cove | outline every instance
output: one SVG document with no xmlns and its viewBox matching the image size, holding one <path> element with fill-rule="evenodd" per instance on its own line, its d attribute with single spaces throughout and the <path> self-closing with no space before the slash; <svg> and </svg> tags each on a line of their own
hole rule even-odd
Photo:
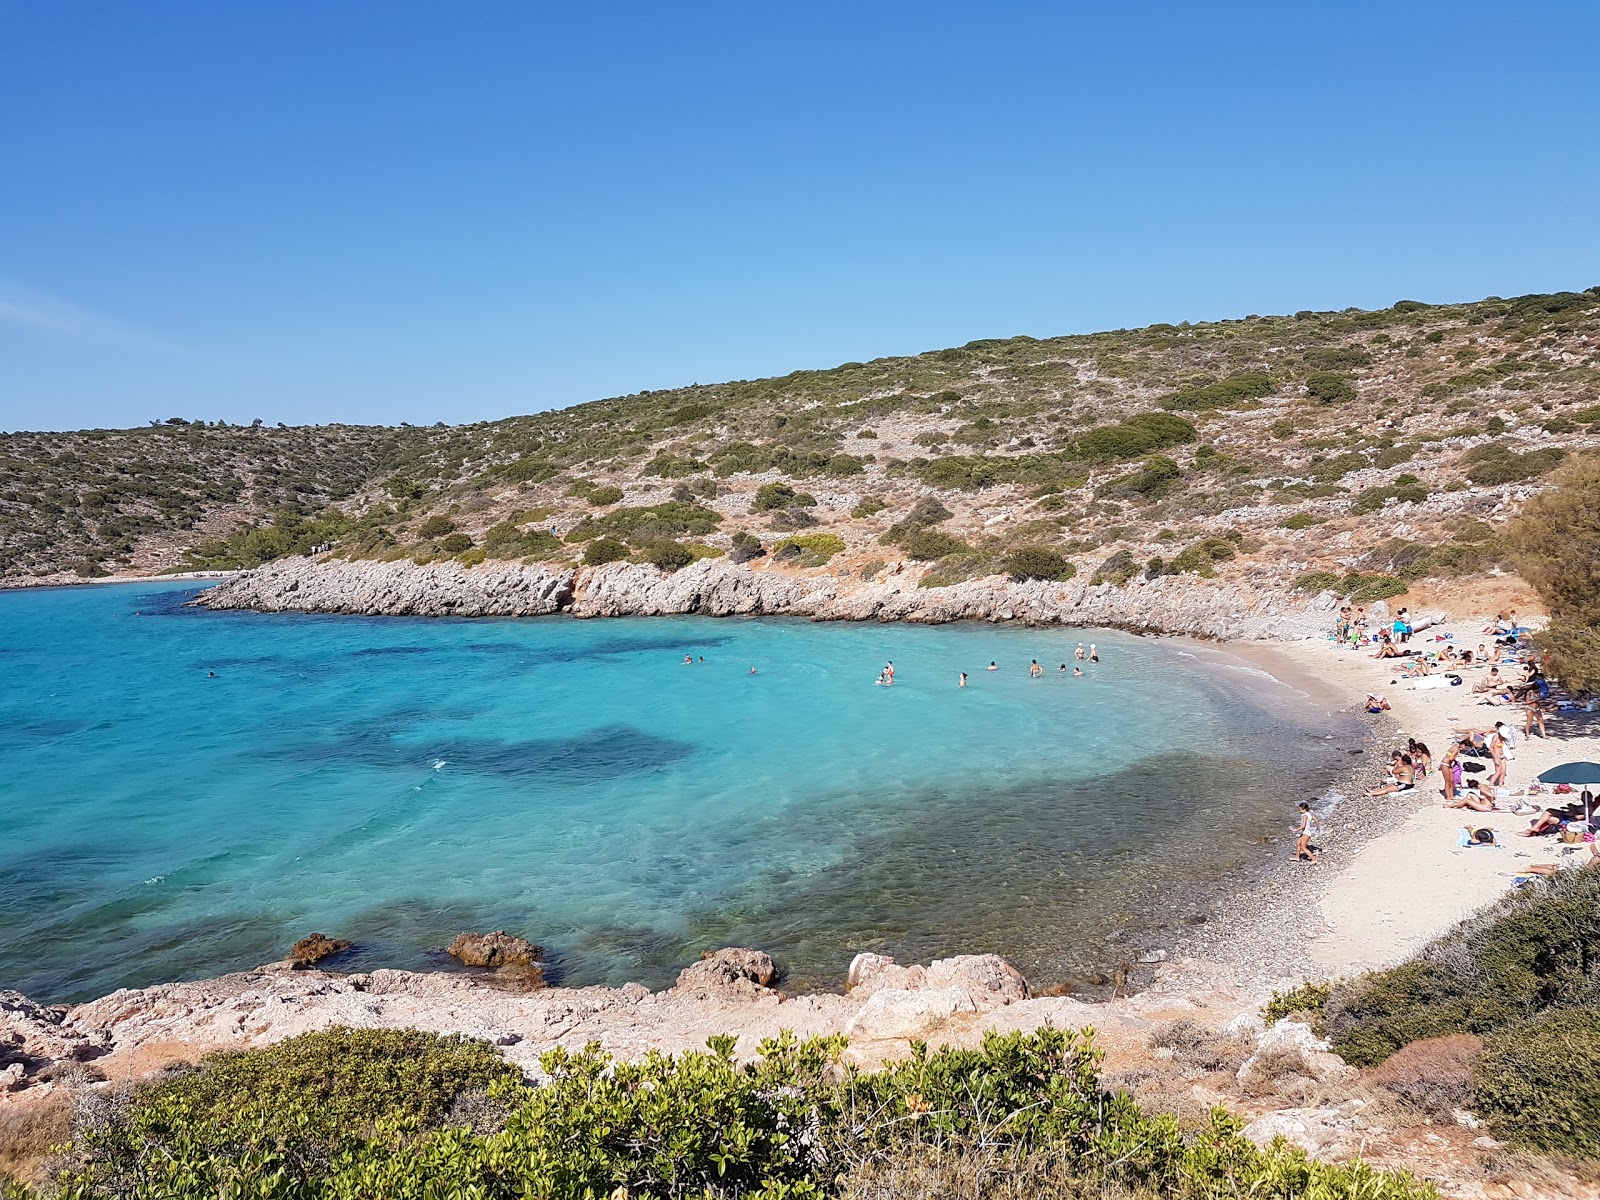
<svg viewBox="0 0 1600 1200">
<path fill-rule="evenodd" d="M 1045 984 L 1116 956 L 1142 928 L 1177 922 L 1260 858 L 1259 837 L 1287 829 L 1294 801 L 1327 785 L 1345 762 L 1340 722 L 1315 700 L 1239 661 L 1170 640 L 1058 628 L 823 624 L 781 619 L 465 620 L 269 615 L 184 608 L 194 586 L 161 583 L 0 592 L 0 985 L 53 1001 L 82 1000 L 120 987 L 220 974 L 277 958 L 312 929 L 359 943 L 340 969 L 442 967 L 438 950 L 463 928 L 508 928 L 546 946 L 556 982 L 664 985 L 703 949 L 739 943 L 769 950 L 796 988 L 837 984 L 853 952 L 876 949 L 908 960 L 994 950 Z M 1093 639 L 1102 659 L 1071 678 L 1074 646 Z M 873 684 L 888 659 L 898 668 L 893 688 Z"/>
</svg>

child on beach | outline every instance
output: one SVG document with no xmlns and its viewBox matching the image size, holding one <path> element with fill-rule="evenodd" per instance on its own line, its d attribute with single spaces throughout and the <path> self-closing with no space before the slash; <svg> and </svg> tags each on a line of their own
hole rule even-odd
<svg viewBox="0 0 1600 1200">
<path fill-rule="evenodd" d="M 1296 861 L 1316 863 L 1317 857 L 1310 844 L 1313 831 L 1321 832 L 1320 820 L 1311 810 L 1309 802 L 1299 802 L 1299 824 L 1297 832 L 1296 853 Z"/>
</svg>

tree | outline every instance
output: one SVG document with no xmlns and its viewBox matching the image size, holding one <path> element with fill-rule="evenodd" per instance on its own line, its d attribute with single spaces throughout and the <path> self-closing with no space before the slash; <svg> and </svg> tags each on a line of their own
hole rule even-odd
<svg viewBox="0 0 1600 1200">
<path fill-rule="evenodd" d="M 1551 616 L 1547 629 L 1537 637 L 1539 645 L 1549 653 L 1551 673 L 1570 687 L 1582 691 L 1600 691 L 1600 457 L 1587 455 L 1571 463 L 1557 478 L 1557 485 L 1530 500 L 1508 530 L 1513 560 L 1524 579 L 1537 591 Z"/>
</svg>

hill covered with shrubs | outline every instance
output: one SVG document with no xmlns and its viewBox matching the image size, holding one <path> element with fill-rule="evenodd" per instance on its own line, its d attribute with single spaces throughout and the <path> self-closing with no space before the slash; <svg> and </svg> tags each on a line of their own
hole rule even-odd
<svg viewBox="0 0 1600 1200">
<path fill-rule="evenodd" d="M 0 572 L 12 583 L 60 575 L 244 566 L 329 543 L 339 555 L 434 560 L 652 561 L 667 571 L 706 555 L 730 555 L 764 569 L 823 570 L 867 579 L 898 563 L 929 587 L 992 574 L 1127 581 L 1137 574 L 1189 573 L 1337 585 L 1365 600 L 1399 593 L 1410 580 L 1490 570 L 1506 556 L 1501 524 L 1573 457 L 1600 446 L 1600 288 L 1439 306 L 1406 300 L 1377 311 L 1308 312 L 1045 339 L 1019 337 L 772 378 L 644 392 L 496 422 L 426 428 L 233 428 L 171 421 L 142 430 L 8 435 L 0 440 Z"/>
</svg>

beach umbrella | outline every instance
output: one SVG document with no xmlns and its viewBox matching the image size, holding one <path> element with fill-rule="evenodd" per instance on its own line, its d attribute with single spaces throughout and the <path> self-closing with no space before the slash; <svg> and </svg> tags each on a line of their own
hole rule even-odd
<svg viewBox="0 0 1600 1200">
<path fill-rule="evenodd" d="M 1541 773 L 1538 777 L 1539 782 L 1550 784 L 1566 784 L 1574 786 L 1600 785 L 1600 763 L 1578 761 L 1560 764 Z"/>
</svg>

